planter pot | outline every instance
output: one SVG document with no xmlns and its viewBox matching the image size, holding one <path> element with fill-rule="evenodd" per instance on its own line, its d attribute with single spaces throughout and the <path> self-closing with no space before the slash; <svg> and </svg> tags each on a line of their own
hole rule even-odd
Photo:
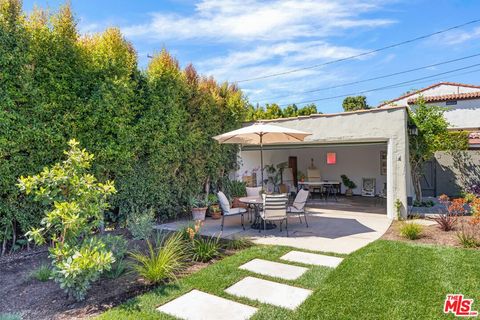
<svg viewBox="0 0 480 320">
<path fill-rule="evenodd" d="M 203 208 L 192 208 L 192 212 L 193 220 L 201 220 L 201 221 L 205 220 L 206 213 L 207 209 L 207 207 Z"/>
<path fill-rule="evenodd" d="M 220 219 L 222 217 L 221 212 L 220 210 L 214 210 L 216 211 L 211 211 L 211 218 L 214 219 Z"/>
<path fill-rule="evenodd" d="M 353 196 L 353 190 L 351 189 L 346 189 L 345 194 L 345 196 L 350 196 L 348 197 Z"/>
</svg>

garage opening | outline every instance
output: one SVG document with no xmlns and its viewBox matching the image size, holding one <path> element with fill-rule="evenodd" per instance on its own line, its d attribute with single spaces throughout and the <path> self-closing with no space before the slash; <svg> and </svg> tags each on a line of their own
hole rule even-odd
<svg viewBox="0 0 480 320">
<path fill-rule="evenodd" d="M 369 142 L 368 143 L 314 144 L 268 145 L 263 148 L 265 188 L 270 192 L 287 192 L 293 195 L 301 188 L 310 190 L 309 207 L 344 211 L 386 214 L 387 184 L 387 142 Z M 260 162 L 260 152 L 257 146 L 243 146 L 240 155 L 240 168 L 237 173 L 241 179 L 251 186 L 261 185 Z"/>
</svg>

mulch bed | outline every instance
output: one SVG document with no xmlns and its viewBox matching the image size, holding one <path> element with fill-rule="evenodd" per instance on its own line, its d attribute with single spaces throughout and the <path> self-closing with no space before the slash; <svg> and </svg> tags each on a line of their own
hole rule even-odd
<svg viewBox="0 0 480 320">
<path fill-rule="evenodd" d="M 31 272 L 43 264 L 49 263 L 47 249 L 43 247 L 0 258 L 0 314 L 11 313 L 21 315 L 23 319 L 82 319 L 96 315 L 129 299 L 153 289 L 134 274 L 126 272 L 118 278 L 114 279 L 103 278 L 93 284 L 85 300 L 77 303 L 73 298 L 69 299 L 64 291 L 54 281 L 41 282 L 31 277 Z M 215 262 L 213 259 L 210 263 L 196 263 L 191 265 L 178 275 L 182 277 L 195 272 Z M 114 233 L 122 233 L 128 235 L 130 249 L 145 247 L 145 241 L 137 241 L 130 239 L 128 234 L 123 231 Z M 225 251 L 225 255 L 233 254 L 233 251 Z"/>
<path fill-rule="evenodd" d="M 442 245 L 454 247 L 462 247 L 457 237 L 457 233 L 462 227 L 467 228 L 473 228 L 470 224 L 472 217 L 470 216 L 466 216 L 462 217 L 460 216 L 455 230 L 449 231 L 444 231 L 439 228 L 437 224 L 429 226 L 424 226 L 423 229 L 422 235 L 419 239 L 415 240 L 410 240 L 400 235 L 400 228 L 403 222 L 399 221 L 394 221 L 390 227 L 387 231 L 382 237 L 382 239 L 391 240 L 402 241 L 412 243 L 422 243 L 427 244 Z M 478 233 L 478 226 L 477 231 Z"/>
</svg>

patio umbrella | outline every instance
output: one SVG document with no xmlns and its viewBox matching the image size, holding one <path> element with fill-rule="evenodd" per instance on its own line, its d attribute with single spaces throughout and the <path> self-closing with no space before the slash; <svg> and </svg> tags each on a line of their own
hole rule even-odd
<svg viewBox="0 0 480 320">
<path fill-rule="evenodd" d="M 261 169 L 262 187 L 264 182 L 263 173 L 263 144 L 269 144 L 282 143 L 299 142 L 304 141 L 304 138 L 312 134 L 301 131 L 264 123 L 260 122 L 237 130 L 232 131 L 213 137 L 216 140 L 220 143 L 251 145 L 260 145 L 261 165 Z"/>
</svg>

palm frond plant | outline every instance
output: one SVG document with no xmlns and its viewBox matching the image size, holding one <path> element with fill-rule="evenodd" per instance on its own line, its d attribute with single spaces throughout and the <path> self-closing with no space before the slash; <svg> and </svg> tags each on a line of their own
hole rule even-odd
<svg viewBox="0 0 480 320">
<path fill-rule="evenodd" d="M 181 233 L 177 233 L 171 236 L 161 236 L 153 243 L 147 240 L 147 254 L 139 251 L 130 253 L 131 258 L 133 259 L 132 268 L 137 274 L 146 280 L 149 284 L 157 284 L 169 280 L 176 280 L 176 275 L 185 265 L 185 261 L 187 257 L 187 248 Z"/>
</svg>

